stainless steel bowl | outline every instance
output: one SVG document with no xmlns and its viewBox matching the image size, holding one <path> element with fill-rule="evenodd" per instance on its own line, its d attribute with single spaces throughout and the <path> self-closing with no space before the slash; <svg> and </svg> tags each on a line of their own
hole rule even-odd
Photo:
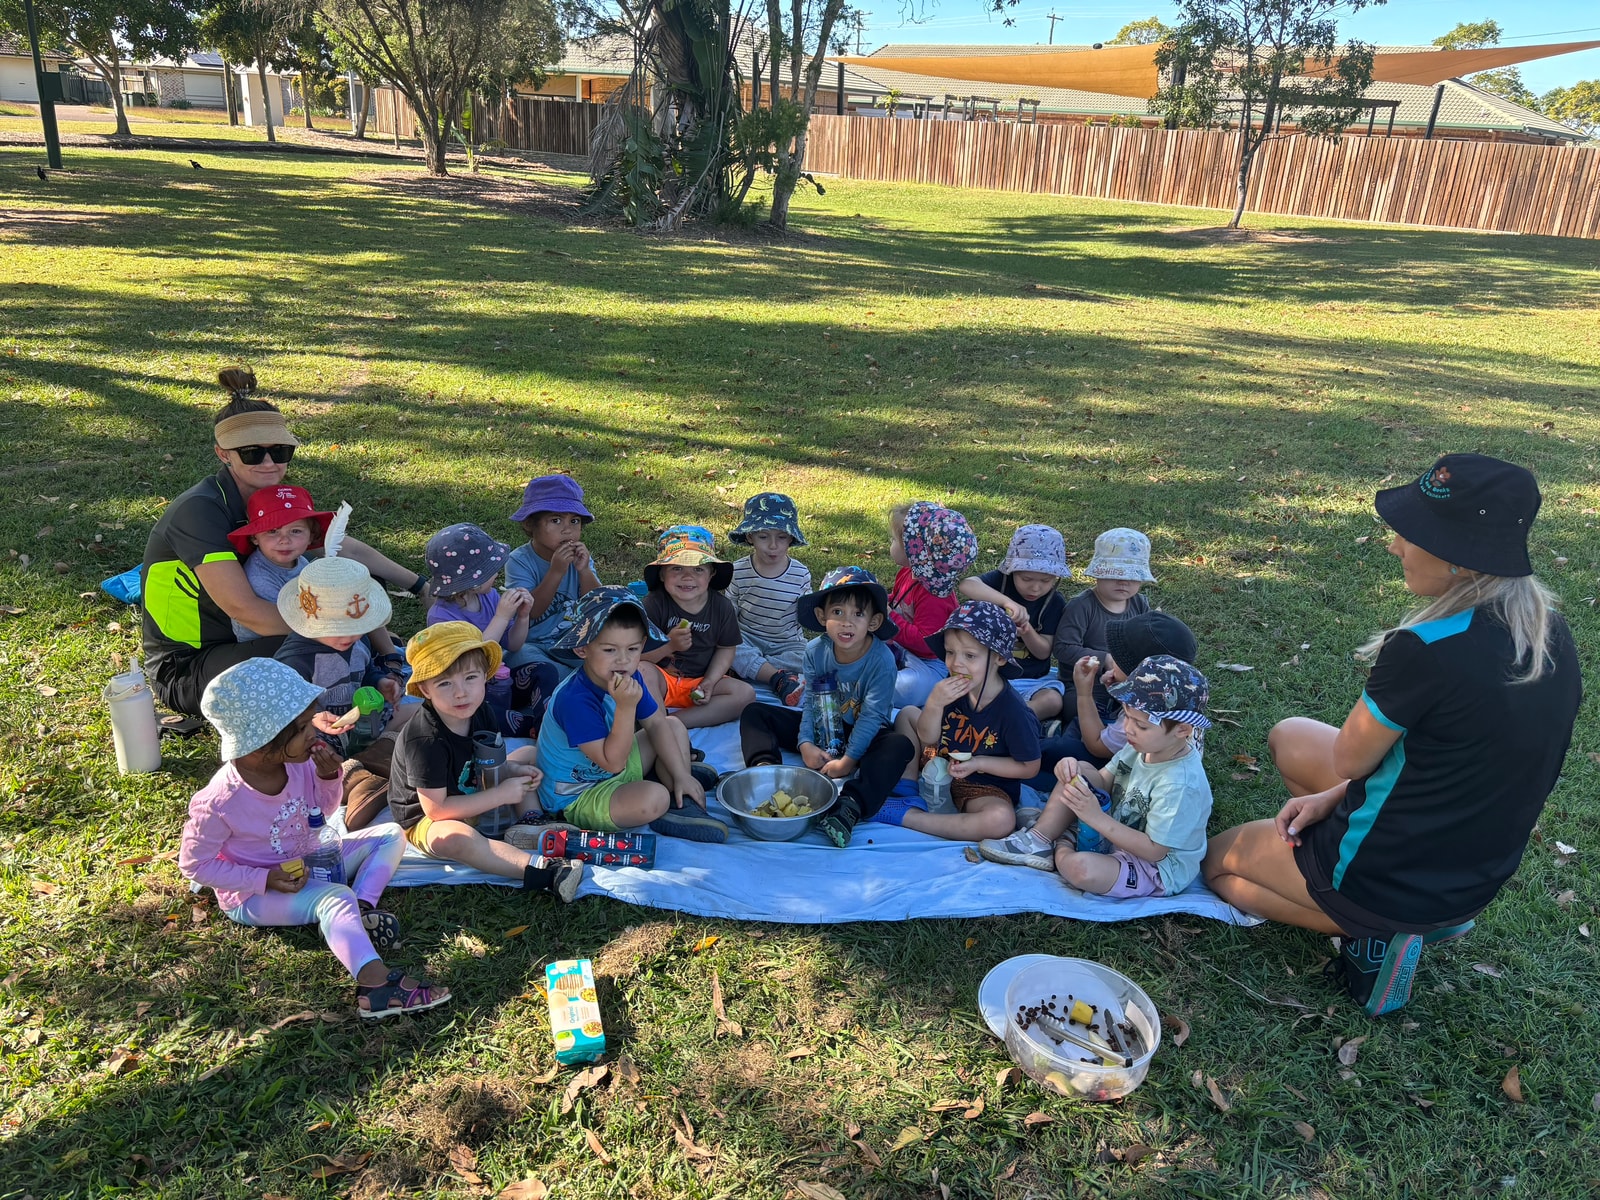
<svg viewBox="0 0 1600 1200">
<path fill-rule="evenodd" d="M 770 841 L 788 841 L 802 836 L 819 817 L 835 804 L 837 797 L 833 781 L 820 773 L 801 766 L 765 765 L 744 769 L 722 778 L 716 797 L 738 826 L 752 838 Z M 814 810 L 809 814 L 797 817 L 767 817 L 754 815 L 752 811 L 768 801 L 778 789 L 809 802 Z"/>
</svg>

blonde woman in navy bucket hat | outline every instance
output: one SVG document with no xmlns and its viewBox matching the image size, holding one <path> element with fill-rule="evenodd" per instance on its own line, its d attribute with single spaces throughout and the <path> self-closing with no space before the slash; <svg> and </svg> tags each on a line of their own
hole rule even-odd
<svg viewBox="0 0 1600 1200">
<path fill-rule="evenodd" d="M 1541 498 L 1533 475 L 1521 467 L 1476 453 L 1443 456 L 1415 481 L 1377 493 L 1375 509 L 1394 532 L 1388 551 L 1400 559 L 1406 587 L 1426 603 L 1360 649 L 1372 666 L 1365 689 L 1340 729 L 1306 718 L 1290 718 L 1272 729 L 1268 749 L 1292 796 L 1275 818 L 1235 827 L 1211 839 L 1203 872 L 1215 892 L 1249 913 L 1339 936 L 1343 979 L 1353 998 L 1375 1017 L 1404 1006 L 1423 946 L 1464 935 L 1516 869 L 1533 828 L 1559 776 L 1582 696 L 1575 644 L 1552 594 L 1533 575 L 1526 544 Z"/>
</svg>

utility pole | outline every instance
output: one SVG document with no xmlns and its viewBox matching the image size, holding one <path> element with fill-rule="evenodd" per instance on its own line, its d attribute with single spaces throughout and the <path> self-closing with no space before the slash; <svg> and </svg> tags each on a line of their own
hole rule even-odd
<svg viewBox="0 0 1600 1200">
<path fill-rule="evenodd" d="M 855 14 L 854 23 L 856 38 L 856 55 L 861 56 L 863 51 L 862 42 L 864 27 L 864 14 L 858 10 Z"/>
<path fill-rule="evenodd" d="M 47 161 L 50 168 L 61 169 L 63 165 L 54 105 L 55 98 L 59 93 L 60 82 L 59 75 L 53 78 L 48 77 L 44 69 L 39 40 L 38 24 L 32 0 L 23 0 L 25 18 L 33 59 L 40 110 L 40 114 L 47 154 Z"/>
<path fill-rule="evenodd" d="M 1057 21 L 1064 20 L 1064 18 L 1057 15 L 1053 12 L 1046 18 L 1050 23 L 1049 34 L 1047 44 L 1053 45 L 1053 38 L 1054 26 Z"/>
</svg>

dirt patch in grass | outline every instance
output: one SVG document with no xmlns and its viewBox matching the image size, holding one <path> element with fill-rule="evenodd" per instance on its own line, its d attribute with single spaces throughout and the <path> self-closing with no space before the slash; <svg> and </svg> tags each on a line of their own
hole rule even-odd
<svg viewBox="0 0 1600 1200">
<path fill-rule="evenodd" d="M 1205 228 L 1176 229 L 1164 231 L 1170 236 L 1189 241 L 1208 243 L 1284 244 L 1333 244 L 1336 239 L 1288 230 L 1230 228 L 1226 227 L 1209 227 Z"/>
<path fill-rule="evenodd" d="M 386 172 L 365 176 L 363 182 L 401 196 L 412 196 L 431 201 L 452 201 L 516 214 L 537 216 L 564 224 L 577 224 L 583 222 L 577 192 L 570 188 L 499 174 L 454 174 L 442 178 L 410 171 L 406 172 Z M 546 252 L 559 255 L 559 251 L 550 250 Z"/>
<path fill-rule="evenodd" d="M 676 926 L 663 920 L 630 927 L 614 938 L 593 957 L 595 975 L 623 978 L 635 975 L 643 965 L 660 957 L 669 949 L 676 935 Z"/>
</svg>

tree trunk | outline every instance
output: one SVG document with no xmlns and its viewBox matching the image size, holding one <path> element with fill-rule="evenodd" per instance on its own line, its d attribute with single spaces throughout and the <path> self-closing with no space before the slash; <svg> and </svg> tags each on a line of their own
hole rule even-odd
<svg viewBox="0 0 1600 1200">
<path fill-rule="evenodd" d="M 426 169 L 431 176 L 447 177 L 446 152 L 446 129 L 445 114 L 436 106 L 419 106 L 413 103 L 413 109 L 416 113 L 417 134 L 422 140 L 425 156 Z"/>
<path fill-rule="evenodd" d="M 314 130 L 312 115 L 312 106 L 311 87 L 305 70 L 302 66 L 300 77 L 300 87 L 304 118 L 304 126 L 306 130 Z"/>
<path fill-rule="evenodd" d="M 229 126 L 237 126 L 239 119 L 237 99 L 234 89 L 234 78 L 231 66 L 225 56 L 221 56 L 222 60 L 222 81 Z"/>
<path fill-rule="evenodd" d="M 272 121 L 271 104 L 268 89 L 265 59 L 265 48 L 259 38 L 256 43 L 256 65 L 262 105 L 264 112 L 264 120 L 267 140 L 269 144 L 275 144 L 276 140 Z"/>
<path fill-rule="evenodd" d="M 131 137 L 131 132 L 126 113 L 122 90 L 122 78 L 118 48 L 113 41 L 110 54 L 104 62 L 92 60 L 109 82 L 116 127 L 114 136 Z"/>
<path fill-rule="evenodd" d="M 1239 228 L 1246 205 L 1250 175 L 1256 148 L 1250 144 L 1248 134 L 1241 134 L 1246 144 L 1241 156 L 1238 170 L 1236 190 L 1236 204 L 1228 228 L 1233 229 Z"/>
<path fill-rule="evenodd" d="M 364 81 L 350 83 L 353 97 L 359 88 L 360 101 L 353 130 L 356 140 L 364 140 L 369 109 L 371 104 L 371 95 Z"/>
</svg>

